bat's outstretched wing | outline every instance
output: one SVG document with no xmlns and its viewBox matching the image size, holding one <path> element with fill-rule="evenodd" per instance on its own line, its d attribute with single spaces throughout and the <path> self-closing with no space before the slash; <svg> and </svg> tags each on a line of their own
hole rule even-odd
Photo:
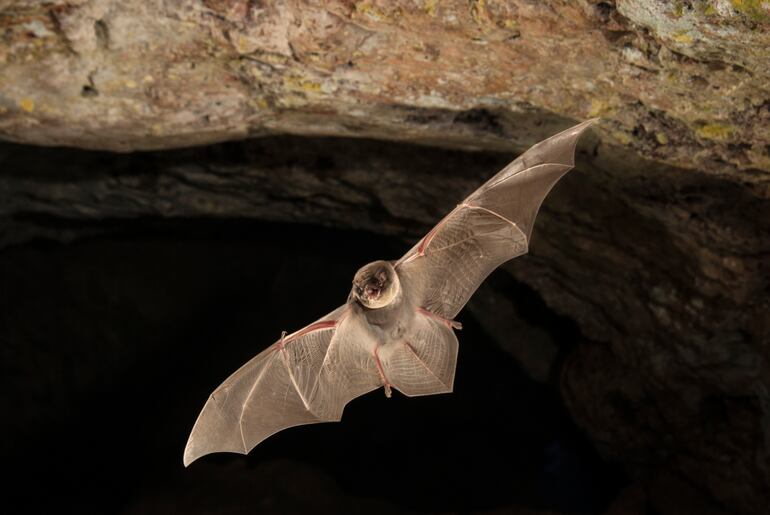
<svg viewBox="0 0 770 515">
<path fill-rule="evenodd" d="M 396 263 L 395 267 L 416 294 L 422 308 L 446 319 L 452 319 L 462 308 L 484 279 L 496 268 L 504 262 L 527 252 L 533 224 L 542 201 L 556 182 L 574 166 L 574 152 L 578 138 L 595 120 L 588 120 L 535 145 L 507 166 L 462 202 Z"/>
<path fill-rule="evenodd" d="M 351 314 L 350 306 L 343 306 L 297 332 L 282 338 L 240 368 L 212 393 L 199 416 L 190 435 L 183 457 L 185 466 L 203 455 L 215 452 L 232 452 L 246 454 L 256 445 L 271 435 L 287 427 L 320 422 L 339 421 L 344 407 L 349 401 L 383 385 L 370 350 L 375 344 L 361 325 L 363 320 Z"/>
<path fill-rule="evenodd" d="M 340 420 L 344 406 L 354 398 L 384 385 L 389 395 L 391 385 L 409 396 L 448 392 L 452 390 L 457 352 L 457 340 L 452 331 L 454 317 L 488 274 L 505 261 L 527 252 L 532 225 L 541 203 L 554 183 L 574 165 L 574 151 L 578 137 L 593 121 L 588 121 L 537 144 L 505 168 L 460 204 L 395 264 L 397 273 L 418 305 L 418 314 L 400 342 L 380 346 L 367 322 L 349 303 L 295 333 L 284 337 L 254 358 L 231 376 L 210 396 L 193 428 L 184 455 L 185 465 L 208 453 L 226 451 L 246 454 L 261 441 L 280 430 L 297 425 Z"/>
</svg>

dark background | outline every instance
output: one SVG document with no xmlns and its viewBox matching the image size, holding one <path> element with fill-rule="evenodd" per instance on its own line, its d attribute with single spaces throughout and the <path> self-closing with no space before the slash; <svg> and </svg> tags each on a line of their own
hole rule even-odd
<svg viewBox="0 0 770 515">
<path fill-rule="evenodd" d="M 135 220 L 130 222 L 102 221 L 93 228 L 110 235 L 79 239 L 68 245 L 39 240 L 0 251 L 0 347 L 2 354 L 2 462 L 9 481 L 4 489 L 10 512 L 151 513 L 533 513 L 540 509 L 566 513 L 602 513 L 626 481 L 618 466 L 603 462 L 569 417 L 558 394 L 558 374 L 547 384 L 536 383 L 520 370 L 514 358 L 502 351 L 468 311 L 461 312 L 460 353 L 454 394 L 409 399 L 397 393 L 389 400 L 378 390 L 349 404 L 342 422 L 288 429 L 262 443 L 249 455 L 208 455 L 184 469 L 181 456 L 190 430 L 209 393 L 234 370 L 281 335 L 305 325 L 344 302 L 355 270 L 373 259 L 399 257 L 413 242 L 356 232 L 238 220 Z M 499 270 L 488 279 L 492 289 L 514 298 L 527 325 L 547 331 L 565 353 L 581 337 L 572 323 L 550 312 L 535 293 Z"/>
</svg>

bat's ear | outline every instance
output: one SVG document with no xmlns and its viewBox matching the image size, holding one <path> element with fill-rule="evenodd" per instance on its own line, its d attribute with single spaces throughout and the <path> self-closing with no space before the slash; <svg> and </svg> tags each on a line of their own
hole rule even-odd
<svg viewBox="0 0 770 515">
<path fill-rule="evenodd" d="M 574 155 L 577 142 L 582 133 L 599 119 L 591 119 L 563 131 L 535 145 L 507 166 L 470 197 L 470 203 L 483 206 L 494 210 L 509 220 L 513 221 L 529 240 L 535 218 L 543 200 L 556 182 L 574 166 Z"/>
</svg>

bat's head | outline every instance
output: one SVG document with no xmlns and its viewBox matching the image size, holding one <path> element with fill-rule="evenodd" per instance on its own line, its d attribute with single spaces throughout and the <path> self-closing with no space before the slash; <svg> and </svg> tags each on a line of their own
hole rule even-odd
<svg viewBox="0 0 770 515">
<path fill-rule="evenodd" d="M 390 304 L 399 296 L 400 290 L 399 279 L 393 266 L 388 261 L 375 261 L 364 266 L 354 276 L 351 294 L 356 299 L 364 306 L 371 309 L 381 308 Z"/>
</svg>

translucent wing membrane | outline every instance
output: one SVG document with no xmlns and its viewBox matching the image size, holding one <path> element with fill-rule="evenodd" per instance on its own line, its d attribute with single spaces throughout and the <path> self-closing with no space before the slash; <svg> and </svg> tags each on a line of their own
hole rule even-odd
<svg viewBox="0 0 770 515">
<path fill-rule="evenodd" d="M 342 307 L 301 330 L 278 341 L 243 366 L 214 391 L 205 405 L 190 435 L 184 456 L 185 465 L 206 454 L 217 452 L 247 453 L 261 441 L 278 431 L 290 427 L 304 424 L 340 420 L 345 403 L 381 385 L 375 368 L 362 343 L 368 338 L 355 317 L 347 317 L 347 308 Z"/>
<path fill-rule="evenodd" d="M 370 332 L 366 330 L 364 318 L 351 316 L 344 319 L 331 341 L 327 352 L 320 369 L 317 388 L 313 397 L 313 410 L 327 420 L 340 420 L 345 405 L 353 399 L 383 385 L 377 370 L 372 351 L 377 344 Z"/>
<path fill-rule="evenodd" d="M 465 205 L 459 207 L 440 224 L 421 255 L 416 254 L 416 259 L 406 261 L 397 268 L 420 300 L 421 307 L 450 320 L 459 312 L 482 281 L 503 262 L 527 251 L 527 237 L 510 221 L 493 212 L 473 206 Z"/>
<path fill-rule="evenodd" d="M 400 345 L 395 345 L 384 355 L 382 361 L 385 374 L 392 385 L 407 396 L 416 396 L 451 392 L 453 387 L 458 349 L 458 341 L 452 329 L 441 320 L 421 315 L 416 318 L 414 330 Z"/>
<path fill-rule="evenodd" d="M 396 263 L 396 268 L 416 290 L 422 306 L 440 316 L 451 319 L 459 312 L 484 279 L 502 263 L 527 252 L 533 224 L 542 201 L 556 182 L 574 166 L 574 151 L 578 137 L 594 120 L 590 120 L 556 135 L 534 146 L 502 170 L 460 204 Z"/>
<path fill-rule="evenodd" d="M 277 431 L 297 425 L 339 420 L 346 404 L 354 398 L 385 384 L 388 395 L 392 386 L 408 396 L 450 392 L 453 387 L 458 347 L 451 321 L 486 277 L 503 262 L 527 252 L 533 224 L 541 203 L 555 182 L 574 165 L 574 151 L 577 138 L 593 122 L 589 120 L 536 145 L 506 167 L 460 204 L 394 265 L 406 295 L 402 310 L 393 309 L 394 317 L 409 312 L 408 320 L 387 320 L 383 327 L 370 325 L 366 313 L 352 304 L 341 307 L 310 325 L 278 341 L 244 365 L 211 394 L 193 428 L 184 455 L 185 465 L 208 453 L 226 451 L 246 454 L 257 444 Z M 400 328 L 395 334 L 388 327 Z"/>
</svg>

